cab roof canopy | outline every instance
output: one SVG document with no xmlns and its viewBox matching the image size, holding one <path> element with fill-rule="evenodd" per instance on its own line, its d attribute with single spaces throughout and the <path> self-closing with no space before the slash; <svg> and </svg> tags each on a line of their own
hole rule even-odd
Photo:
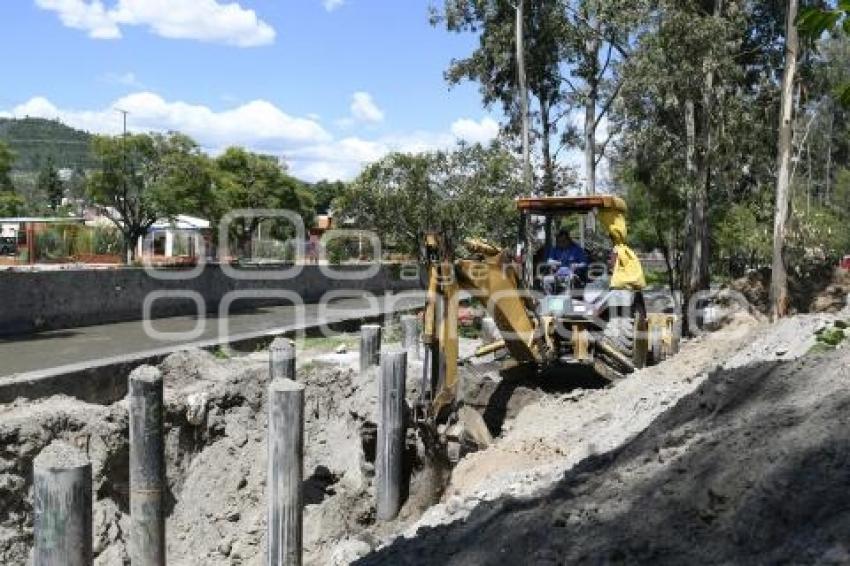
<svg viewBox="0 0 850 566">
<path fill-rule="evenodd" d="M 518 210 L 524 212 L 535 213 L 543 215 L 551 215 L 563 213 L 589 212 L 595 209 L 602 209 L 613 210 L 625 213 L 628 207 L 622 198 L 611 195 L 593 195 L 591 196 L 565 196 L 543 197 L 523 197 L 516 200 Z"/>
</svg>

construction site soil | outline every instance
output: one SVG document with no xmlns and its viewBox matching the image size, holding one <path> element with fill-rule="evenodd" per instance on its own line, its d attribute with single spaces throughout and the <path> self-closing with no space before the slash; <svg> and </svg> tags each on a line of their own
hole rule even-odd
<svg viewBox="0 0 850 566">
<path fill-rule="evenodd" d="M 605 388 L 592 379 L 564 378 L 511 382 L 501 379 L 488 358 L 464 368 L 463 401 L 481 412 L 496 438 L 490 447 L 466 456 L 452 470 L 418 460 L 411 437 L 408 461 L 410 488 L 401 514 L 392 522 L 375 521 L 373 485 L 377 387 L 374 374 L 359 375 L 351 337 L 299 352 L 298 380 L 306 384 L 304 564 L 367 564 L 762 563 L 850 563 L 850 353 L 841 347 L 811 354 L 816 332 L 850 316 L 846 309 L 838 313 L 796 316 L 770 326 L 745 314 L 732 315 L 721 330 L 685 342 L 680 355 Z M 172 355 L 160 365 L 166 385 L 167 549 L 169 565 L 262 564 L 265 550 L 266 399 L 269 361 L 265 352 L 227 358 L 193 350 Z M 81 447 L 93 462 L 95 503 L 94 526 L 96 565 L 128 564 L 128 423 L 126 399 L 108 406 L 87 404 L 64 396 L 0 406 L 0 564 L 26 564 L 32 547 L 32 462 L 41 450 L 57 439 Z M 408 399 L 415 399 L 421 363 L 410 361 Z M 471 352 L 477 342 L 462 340 L 462 355 Z"/>
</svg>

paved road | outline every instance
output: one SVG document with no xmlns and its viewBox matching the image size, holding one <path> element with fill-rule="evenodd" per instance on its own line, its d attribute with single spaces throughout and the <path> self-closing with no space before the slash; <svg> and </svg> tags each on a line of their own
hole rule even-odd
<svg viewBox="0 0 850 566">
<path fill-rule="evenodd" d="M 422 300 L 416 296 L 402 293 L 394 301 L 380 296 L 375 304 L 362 299 L 342 299 L 330 305 L 304 305 L 300 314 L 293 306 L 275 306 L 231 314 L 227 319 L 207 318 L 202 328 L 193 336 L 171 337 L 150 335 L 142 321 L 119 323 L 46 332 L 20 337 L 0 338 L 0 376 L 9 376 L 29 372 L 57 369 L 63 366 L 79 367 L 88 363 L 102 363 L 110 359 L 180 350 L 193 346 L 203 347 L 315 327 L 320 324 L 377 316 L 411 308 L 422 304 Z M 200 322 L 196 316 L 160 319 L 151 321 L 149 326 L 161 333 L 192 332 Z"/>
</svg>

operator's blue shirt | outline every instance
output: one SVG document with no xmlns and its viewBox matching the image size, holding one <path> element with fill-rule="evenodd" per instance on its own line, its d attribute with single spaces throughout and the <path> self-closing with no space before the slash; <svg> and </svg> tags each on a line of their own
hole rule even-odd
<svg viewBox="0 0 850 566">
<path fill-rule="evenodd" d="M 574 242 L 565 248 L 557 247 L 548 247 L 546 255 L 546 261 L 554 260 L 561 263 L 556 275 L 565 276 L 570 275 L 571 271 L 571 265 L 575 263 L 577 268 L 586 267 L 588 262 L 587 254 L 583 248 Z"/>
</svg>

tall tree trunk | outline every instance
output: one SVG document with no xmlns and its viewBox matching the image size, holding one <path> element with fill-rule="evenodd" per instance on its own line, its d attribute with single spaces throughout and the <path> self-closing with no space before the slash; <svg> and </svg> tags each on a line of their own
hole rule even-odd
<svg viewBox="0 0 850 566">
<path fill-rule="evenodd" d="M 692 258 L 698 253 L 693 236 L 696 230 L 696 209 L 694 205 L 698 184 L 696 146 L 696 113 L 694 100 L 688 98 L 684 104 L 684 115 L 686 138 L 685 156 L 686 176 L 689 194 L 688 193 L 684 232 L 685 237 L 683 257 L 679 266 L 679 287 L 682 292 L 684 305 L 688 305 L 692 296 L 691 277 Z M 682 311 L 683 321 L 682 330 L 687 332 L 689 328 L 688 313 L 687 308 Z"/>
<path fill-rule="evenodd" d="M 834 123 L 834 111 L 830 102 L 830 121 L 827 136 L 826 163 L 825 178 L 825 187 L 824 194 L 822 197 L 822 203 L 828 204 L 830 201 L 832 158 L 832 143 Z"/>
<path fill-rule="evenodd" d="M 134 240 L 134 232 L 124 232 L 122 240 L 123 240 L 122 253 L 123 251 L 124 260 L 127 265 L 130 265 L 134 262 L 136 249 L 136 243 Z"/>
<path fill-rule="evenodd" d="M 584 143 L 585 174 L 586 178 L 585 187 L 585 193 L 593 196 L 596 192 L 596 143 L 595 134 L 596 108 L 598 97 L 598 84 L 594 79 L 588 82 L 588 92 L 585 104 Z"/>
<path fill-rule="evenodd" d="M 710 229 L 708 216 L 713 150 L 713 137 L 714 121 L 713 117 L 715 73 L 710 59 L 703 60 L 704 71 L 699 122 L 693 99 L 686 101 L 686 124 L 688 140 L 687 154 L 687 163 L 692 190 L 688 205 L 688 220 L 686 224 L 688 239 L 686 246 L 685 273 L 683 278 L 685 304 L 687 309 L 691 299 L 697 292 L 710 288 Z M 720 19 L 722 12 L 722 0 L 714 0 L 713 19 Z M 691 321 L 685 320 L 685 328 L 690 332 L 689 325 Z M 698 135 L 700 140 L 698 148 L 696 142 Z"/>
<path fill-rule="evenodd" d="M 702 118 L 701 122 L 702 150 L 697 162 L 698 171 L 696 189 L 692 200 L 693 210 L 693 232 L 691 236 L 693 247 L 689 269 L 689 286 L 692 293 L 710 288 L 710 247 L 710 229 L 708 215 L 713 158 L 714 130 L 713 116 L 714 108 L 714 91 L 713 87 L 715 75 L 713 69 L 710 67 L 705 70 L 704 84 L 702 96 Z M 715 18 L 719 17 L 721 1 L 717 0 L 715 7 Z"/>
<path fill-rule="evenodd" d="M 770 295 L 771 314 L 774 319 L 787 315 L 789 303 L 786 268 L 784 254 L 786 230 L 786 224 L 789 214 L 789 201 L 793 108 L 793 90 L 796 72 L 799 39 L 795 23 L 798 10 L 798 0 L 789 0 L 786 27 L 785 66 L 782 87 L 781 116 L 778 141 L 776 198 L 773 241 L 773 256 Z"/>
<path fill-rule="evenodd" d="M 599 53 L 601 46 L 599 35 L 601 28 L 601 23 L 590 23 L 593 31 L 585 43 L 585 57 L 587 65 L 587 75 L 586 80 L 587 90 L 585 102 L 584 141 L 585 175 L 585 194 L 590 195 L 596 194 L 597 177 L 596 162 L 597 149 L 596 144 L 596 131 L 597 109 L 599 94 Z M 587 218 L 588 224 L 587 229 L 591 232 L 595 232 L 595 218 L 591 213 Z M 587 16 L 588 23 L 593 21 L 592 16 Z M 582 241 L 585 233 L 582 233 Z"/>
<path fill-rule="evenodd" d="M 551 153 L 551 149 L 550 138 L 551 134 L 550 113 L 550 103 L 545 93 L 538 96 L 542 126 L 542 138 L 541 142 L 543 162 L 543 191 L 546 196 L 551 196 L 555 194 L 554 162 Z M 545 234 L 547 245 L 550 245 L 552 241 L 552 221 L 547 221 L 545 228 Z"/>
<path fill-rule="evenodd" d="M 530 154 L 529 113 L 525 63 L 524 30 L 524 0 L 518 0 L 516 10 L 516 20 L 515 24 L 516 44 L 517 75 L 519 102 L 521 115 L 522 131 L 523 171 L 526 192 L 530 195 L 533 189 L 533 179 L 531 167 Z"/>
</svg>

